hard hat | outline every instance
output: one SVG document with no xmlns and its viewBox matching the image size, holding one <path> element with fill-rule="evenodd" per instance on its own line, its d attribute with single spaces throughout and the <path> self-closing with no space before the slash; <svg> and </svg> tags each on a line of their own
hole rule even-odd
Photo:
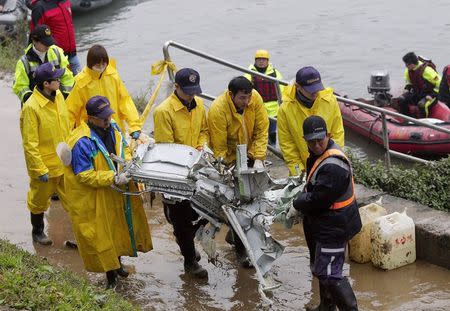
<svg viewBox="0 0 450 311">
<path fill-rule="evenodd" d="M 255 54 L 255 59 L 260 58 L 264 58 L 269 59 L 269 52 L 266 50 L 264 50 L 260 49 L 262 50 L 257 50 Z"/>
</svg>

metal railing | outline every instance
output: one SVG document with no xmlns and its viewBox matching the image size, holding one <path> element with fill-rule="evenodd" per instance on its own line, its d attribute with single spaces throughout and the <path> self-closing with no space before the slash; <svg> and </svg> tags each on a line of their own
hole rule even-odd
<svg viewBox="0 0 450 311">
<path fill-rule="evenodd" d="M 386 151 L 386 165 L 389 170 L 391 166 L 391 155 L 407 160 L 427 164 L 429 161 L 420 158 L 394 151 L 389 149 L 389 133 L 388 133 L 386 116 L 399 117 L 416 124 L 449 134 L 450 134 L 450 130 L 436 125 L 421 121 L 411 117 L 385 109 L 350 99 L 340 96 L 335 96 L 339 101 L 372 111 L 379 112 L 382 120 L 382 127 L 383 131 L 382 135 L 383 139 L 383 145 Z M 274 77 L 266 75 L 260 73 L 230 62 L 179 43 L 170 40 L 164 43 L 163 49 L 164 59 L 167 61 L 172 61 L 170 57 L 169 50 L 171 46 L 192 54 L 211 61 L 236 70 L 274 82 L 276 84 L 277 96 L 279 104 L 283 101 L 279 89 L 280 84 L 288 86 L 289 82 L 284 80 L 279 80 Z M 268 149 L 272 151 L 278 157 L 283 158 L 281 151 L 275 147 L 268 145 Z M 203 93 L 199 96 L 205 99 L 213 101 L 215 97 L 205 93 Z M 170 80 L 174 83 L 174 73 L 168 66 L 168 72 Z M 276 121 L 276 118 L 270 117 L 270 119 Z"/>
</svg>

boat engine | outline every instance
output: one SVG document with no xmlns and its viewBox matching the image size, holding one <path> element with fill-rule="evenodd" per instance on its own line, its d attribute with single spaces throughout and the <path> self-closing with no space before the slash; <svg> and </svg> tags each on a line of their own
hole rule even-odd
<svg viewBox="0 0 450 311">
<path fill-rule="evenodd" d="M 370 84 L 368 87 L 368 92 L 374 96 L 374 101 L 375 105 L 380 107 L 389 105 L 391 103 L 392 95 L 388 92 L 390 92 L 390 77 L 388 71 L 376 71 L 371 73 Z"/>
</svg>

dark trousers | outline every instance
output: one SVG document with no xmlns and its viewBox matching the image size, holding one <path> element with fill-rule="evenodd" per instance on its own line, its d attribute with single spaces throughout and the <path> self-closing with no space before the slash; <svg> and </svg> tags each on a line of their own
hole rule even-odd
<svg viewBox="0 0 450 311">
<path fill-rule="evenodd" d="M 200 217 L 192 208 L 188 199 L 174 204 L 163 203 L 167 220 L 173 225 L 174 233 L 178 245 L 186 263 L 188 264 L 195 261 L 195 250 L 194 239 L 195 233 L 199 226 L 192 223 Z"/>
<path fill-rule="evenodd" d="M 269 118 L 269 122 L 268 137 L 268 143 L 273 146 L 277 145 L 276 144 L 276 139 L 277 125 L 277 121 L 273 120 Z"/>
<path fill-rule="evenodd" d="M 318 277 L 319 281 L 325 284 L 330 285 L 334 284 L 343 279 L 342 272 L 345 259 L 345 254 L 346 242 L 338 243 L 326 243 L 316 242 L 316 246 L 314 262 L 312 270 L 314 275 Z"/>
</svg>

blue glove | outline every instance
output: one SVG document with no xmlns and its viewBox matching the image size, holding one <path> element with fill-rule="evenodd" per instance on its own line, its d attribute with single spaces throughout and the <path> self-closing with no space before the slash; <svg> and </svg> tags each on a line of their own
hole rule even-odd
<svg viewBox="0 0 450 311">
<path fill-rule="evenodd" d="M 137 131 L 135 131 L 130 134 L 131 138 L 135 140 L 139 139 L 139 137 L 141 133 L 141 131 L 139 130 Z"/>
<path fill-rule="evenodd" d="M 49 178 L 49 177 L 48 173 L 45 174 L 38 177 L 41 182 L 48 182 Z"/>
</svg>

